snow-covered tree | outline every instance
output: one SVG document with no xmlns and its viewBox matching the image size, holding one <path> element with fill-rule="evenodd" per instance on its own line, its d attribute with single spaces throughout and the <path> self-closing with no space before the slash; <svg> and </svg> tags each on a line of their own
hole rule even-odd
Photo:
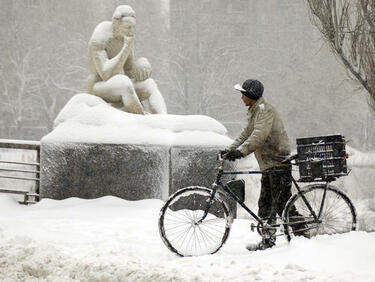
<svg viewBox="0 0 375 282">
<path fill-rule="evenodd" d="M 33 84 L 37 79 L 37 74 L 36 76 L 32 69 L 32 60 L 39 48 L 38 46 L 23 46 L 22 42 L 20 38 L 19 26 L 13 18 L 9 24 L 9 32 L 11 40 L 10 45 L 14 48 L 6 48 L 2 54 L 2 59 L 0 62 L 0 106 L 3 112 L 5 120 L 14 128 L 13 136 L 18 138 L 22 137 L 22 127 L 24 123 L 25 112 L 31 108 L 30 99 L 29 95 Z"/>
<path fill-rule="evenodd" d="M 368 104 L 375 115 L 375 2 L 372 0 L 307 0 L 310 8 L 312 22 L 319 30 L 323 35 L 330 48 L 342 62 L 352 78 L 358 82 L 362 88 L 366 90 L 369 95 Z"/>
</svg>

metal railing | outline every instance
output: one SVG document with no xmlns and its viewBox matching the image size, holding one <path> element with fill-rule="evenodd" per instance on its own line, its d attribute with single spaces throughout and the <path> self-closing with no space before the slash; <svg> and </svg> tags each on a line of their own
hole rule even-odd
<svg viewBox="0 0 375 282">
<path fill-rule="evenodd" d="M 40 171 L 40 142 L 36 141 L 14 140 L 0 139 L 0 148 L 7 149 L 31 150 L 36 151 L 36 160 L 33 162 L 27 162 L 7 160 L 0 159 L 0 164 L 9 164 L 13 168 L 4 168 L 0 167 L 0 178 L 12 179 L 26 181 L 31 181 L 35 182 L 34 188 L 30 191 L 13 189 L 11 188 L 5 188 L 0 187 L 0 193 L 4 193 L 15 194 L 24 196 L 23 201 L 20 201 L 20 203 L 25 204 L 29 204 L 36 203 L 39 199 Z M 2 172 L 13 172 L 17 174 L 23 174 L 21 175 L 10 175 L 2 174 Z M 30 167 L 27 169 L 19 168 L 20 165 Z"/>
</svg>

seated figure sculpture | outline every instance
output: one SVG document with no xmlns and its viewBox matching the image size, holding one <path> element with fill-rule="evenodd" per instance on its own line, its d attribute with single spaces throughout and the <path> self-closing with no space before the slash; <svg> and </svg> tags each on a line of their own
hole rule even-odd
<svg viewBox="0 0 375 282">
<path fill-rule="evenodd" d="M 106 21 L 97 25 L 92 35 L 88 45 L 89 69 L 89 74 L 87 86 L 87 92 L 100 97 L 115 107 L 119 108 L 123 107 L 126 112 L 137 114 L 146 114 L 142 101 L 145 106 L 148 102 L 149 111 L 154 114 L 167 114 L 165 102 L 155 82 L 151 77 L 152 69 L 149 61 L 145 58 L 134 59 L 134 36 L 136 20 L 136 16 L 134 11 L 129 5 L 121 5 L 116 8 L 112 18 L 112 22 Z"/>
</svg>

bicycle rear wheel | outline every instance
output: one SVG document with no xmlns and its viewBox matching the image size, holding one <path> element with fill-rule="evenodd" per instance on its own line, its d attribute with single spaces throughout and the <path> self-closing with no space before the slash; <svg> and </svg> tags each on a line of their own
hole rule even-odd
<svg viewBox="0 0 375 282">
<path fill-rule="evenodd" d="M 283 212 L 284 230 L 284 234 L 289 242 L 295 236 L 304 236 L 310 238 L 318 235 L 344 233 L 349 232 L 356 229 L 357 219 L 355 209 L 348 196 L 333 186 L 326 186 L 322 184 L 314 184 L 306 187 L 307 189 L 298 194 L 294 194 L 289 200 L 286 205 Z M 301 194 L 306 198 L 312 209 L 318 218 L 316 221 L 310 210 L 306 204 Z M 325 199 L 323 196 L 326 188 Z"/>
<path fill-rule="evenodd" d="M 173 252 L 180 256 L 195 256 L 199 255 L 212 254 L 218 251 L 226 241 L 228 237 L 232 221 L 232 217 L 226 204 L 216 195 L 205 219 L 201 222 L 198 221 L 202 218 L 208 202 L 213 190 L 204 187 L 190 186 L 179 190 L 170 197 L 160 211 L 159 220 L 159 231 L 165 245 Z"/>
</svg>

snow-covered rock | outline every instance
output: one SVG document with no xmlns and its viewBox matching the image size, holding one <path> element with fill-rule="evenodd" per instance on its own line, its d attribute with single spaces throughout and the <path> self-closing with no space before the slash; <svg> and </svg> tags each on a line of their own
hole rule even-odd
<svg viewBox="0 0 375 282">
<path fill-rule="evenodd" d="M 43 198 L 63 199 L 71 197 L 94 198 L 109 195 L 117 196 L 129 200 L 138 200 L 148 198 L 166 199 L 169 194 L 181 187 L 182 183 L 189 185 L 196 183 L 209 186 L 214 181 L 215 173 L 213 169 L 214 161 L 217 152 L 231 143 L 231 139 L 226 136 L 226 128 L 220 123 L 211 117 L 195 115 L 191 116 L 167 115 L 138 115 L 124 112 L 109 105 L 99 97 L 87 94 L 77 94 L 64 107 L 55 120 L 55 129 L 41 140 L 41 182 L 40 193 Z M 192 174 L 191 167 L 195 169 Z"/>
<path fill-rule="evenodd" d="M 58 143 L 67 142 L 71 143 L 124 144 L 129 144 L 179 146 L 227 146 L 232 140 L 226 135 L 227 130 L 221 123 L 211 117 L 199 115 L 138 115 L 124 112 L 111 106 L 99 97 L 93 95 L 81 93 L 74 96 L 61 111 L 57 117 L 54 124 L 55 129 L 50 133 L 43 137 L 41 141 L 45 143 Z"/>
</svg>

